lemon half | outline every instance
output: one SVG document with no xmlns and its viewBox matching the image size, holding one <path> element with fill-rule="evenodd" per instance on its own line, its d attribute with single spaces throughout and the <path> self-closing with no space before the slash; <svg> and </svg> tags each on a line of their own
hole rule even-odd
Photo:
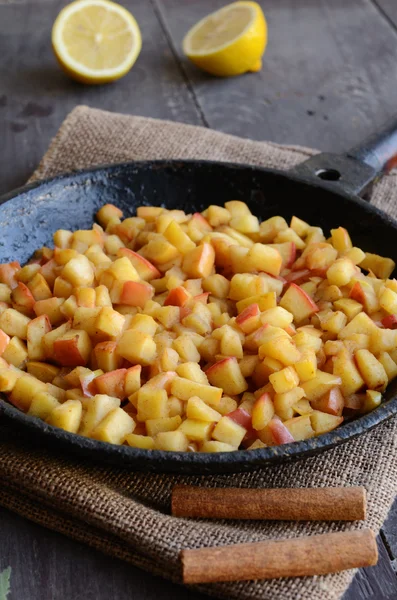
<svg viewBox="0 0 397 600">
<path fill-rule="evenodd" d="M 183 41 L 183 50 L 186 55 L 196 66 L 209 73 L 220 76 L 233 76 L 242 74 L 249 71 L 260 71 L 262 64 L 261 59 L 267 45 L 267 24 L 261 8 L 256 2 L 246 1 L 239 1 L 224 7 L 200 20 L 186 35 Z"/>
<path fill-rule="evenodd" d="M 142 43 L 140 29 L 134 17 L 123 7 L 108 0 L 77 0 L 64 8 L 59 14 L 53 26 L 52 33 L 52 43 L 55 54 L 62 68 L 73 78 L 84 83 L 97 84 L 111 82 L 124 76 L 131 68 L 135 62 L 140 52 Z"/>
</svg>

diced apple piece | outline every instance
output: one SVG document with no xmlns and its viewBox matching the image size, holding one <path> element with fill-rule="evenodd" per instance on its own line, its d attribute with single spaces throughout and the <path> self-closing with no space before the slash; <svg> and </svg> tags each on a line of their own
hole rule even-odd
<svg viewBox="0 0 397 600">
<path fill-rule="evenodd" d="M 312 379 L 316 376 L 317 366 L 317 362 L 315 353 L 312 349 L 307 351 L 303 352 L 301 357 L 294 365 L 295 370 L 297 373 L 300 381 L 303 382 L 308 381 Z"/>
<path fill-rule="evenodd" d="M 375 326 L 374 323 L 374 328 L 370 336 L 369 350 L 374 354 L 378 354 L 384 351 L 389 352 L 395 350 L 397 346 L 397 330 L 385 329 L 381 329 Z"/>
<path fill-rule="evenodd" d="M 125 382 L 127 371 L 127 369 L 119 369 L 114 371 L 108 372 L 95 378 L 95 387 L 98 394 L 104 394 L 121 399 L 122 399 L 126 396 L 125 391 Z"/>
<path fill-rule="evenodd" d="M 260 430 L 267 426 L 270 421 L 273 417 L 275 413 L 273 402 L 269 394 L 264 393 L 257 399 L 253 406 L 252 413 L 252 427 L 256 430 Z"/>
<path fill-rule="evenodd" d="M 148 284 L 135 281 L 116 281 L 112 287 L 110 294 L 113 303 L 143 308 L 148 301 L 152 299 L 154 292 L 154 290 L 152 286 Z"/>
<path fill-rule="evenodd" d="M 162 450 L 178 452 L 185 452 L 188 448 L 189 442 L 186 436 L 182 431 L 176 430 L 177 431 L 161 432 L 156 436 L 155 441 L 155 449 Z"/>
<path fill-rule="evenodd" d="M 156 345 L 153 339 L 148 335 L 138 330 L 131 329 L 124 332 L 118 342 L 117 349 L 118 353 L 124 358 L 135 364 L 148 365 L 153 361 L 156 355 Z"/>
<path fill-rule="evenodd" d="M 45 383 L 51 383 L 60 371 L 59 367 L 44 362 L 34 361 L 28 361 L 26 367 L 28 373 L 34 377 Z"/>
<path fill-rule="evenodd" d="M 386 388 L 388 381 L 388 376 L 383 366 L 376 358 L 373 354 L 366 349 L 360 349 L 355 354 L 355 359 L 359 370 L 368 388 L 377 391 L 382 391 Z"/>
<path fill-rule="evenodd" d="M 340 425 L 344 420 L 342 416 L 337 416 L 323 412 L 315 410 L 309 416 L 311 424 L 316 436 L 320 435 L 327 432 L 331 431 Z"/>
<path fill-rule="evenodd" d="M 236 447 L 226 443 L 217 441 L 210 440 L 206 441 L 201 445 L 200 452 L 204 453 L 223 452 L 228 452 L 235 451 Z"/>
<path fill-rule="evenodd" d="M 281 254 L 277 249 L 260 243 L 255 243 L 249 250 L 247 257 L 247 264 L 251 268 L 248 270 L 263 271 L 275 276 L 279 276 L 283 262 Z"/>
<path fill-rule="evenodd" d="M 20 367 L 25 362 L 28 357 L 27 347 L 23 340 L 22 340 L 16 336 L 13 336 L 3 352 L 2 357 L 7 363 L 11 364 L 16 367 Z"/>
<path fill-rule="evenodd" d="M 275 445 L 280 445 L 293 442 L 295 441 L 293 437 L 289 431 L 281 421 L 279 418 L 274 417 L 263 431 L 269 430 L 268 431 L 272 440 Z M 258 437 L 261 437 L 262 432 L 260 432 Z"/>
<path fill-rule="evenodd" d="M 395 268 L 395 263 L 392 259 L 373 254 L 366 252 L 364 260 L 360 264 L 360 268 L 372 271 L 377 278 L 384 279 L 388 279 L 392 273 Z"/>
<path fill-rule="evenodd" d="M 339 287 L 347 285 L 356 274 L 356 268 L 352 261 L 346 258 L 340 258 L 333 263 L 327 270 L 327 278 L 330 283 Z"/>
<path fill-rule="evenodd" d="M 186 305 L 186 303 L 190 300 L 191 296 L 187 290 L 183 286 L 178 286 L 178 287 L 171 289 L 164 302 L 164 306 L 169 306 L 169 305 L 181 307 Z"/>
<path fill-rule="evenodd" d="M 135 420 L 121 408 L 115 408 L 109 412 L 99 424 L 95 427 L 91 433 L 91 437 L 98 440 L 119 445 L 123 443 L 127 435 L 132 433 L 135 427 Z"/>
<path fill-rule="evenodd" d="M 86 410 L 82 418 L 79 433 L 84 436 L 90 437 L 92 431 L 105 417 L 109 413 L 120 406 L 120 400 L 117 398 L 111 397 L 107 395 L 98 394 L 91 398 L 90 398 L 86 405 Z"/>
<path fill-rule="evenodd" d="M 361 281 L 356 281 L 351 289 L 349 297 L 355 300 L 364 306 L 367 313 L 371 314 L 379 309 L 379 302 L 373 287 L 366 281 L 360 280 Z"/>
<path fill-rule="evenodd" d="M 138 409 L 137 417 L 138 421 L 144 422 L 148 419 L 158 419 L 168 417 L 168 401 L 167 392 L 163 389 L 155 389 L 144 386 L 137 392 L 137 411 Z"/>
<path fill-rule="evenodd" d="M 279 232 L 283 230 L 288 228 L 288 225 L 284 218 L 279 216 L 275 216 L 268 219 L 264 221 L 260 224 L 260 238 L 263 243 L 268 243 L 272 242 Z"/>
<path fill-rule="evenodd" d="M 42 382 L 31 376 L 26 374 L 17 379 L 14 386 L 10 397 L 10 401 L 21 410 L 26 411 L 28 410 L 34 397 L 38 393 L 47 391 L 45 383 Z"/>
<path fill-rule="evenodd" d="M 127 397 L 138 391 L 141 386 L 141 373 L 142 369 L 141 365 L 136 365 L 128 369 L 127 369 L 124 382 L 124 397 L 127 396 Z"/>
<path fill-rule="evenodd" d="M 214 423 L 207 421 L 189 418 L 185 419 L 179 427 L 179 431 L 183 432 L 189 440 L 201 442 L 209 440 L 214 427 Z"/>
<path fill-rule="evenodd" d="M 361 410 L 364 414 L 372 411 L 380 405 L 382 401 L 382 396 L 381 392 L 372 390 L 366 390 L 365 398 Z"/>
<path fill-rule="evenodd" d="M 33 398 L 29 408 L 28 413 L 30 416 L 34 416 L 39 418 L 45 420 L 56 407 L 60 406 L 59 400 L 49 393 L 43 391 L 36 394 Z"/>
<path fill-rule="evenodd" d="M 301 384 L 306 396 L 309 401 L 315 400 L 323 396 L 331 389 L 342 384 L 342 378 L 337 374 L 331 374 L 318 370 L 314 378 Z"/>
<path fill-rule="evenodd" d="M 183 271 L 190 277 L 195 278 L 203 278 L 208 277 L 211 273 L 214 265 L 215 257 L 215 253 L 211 244 L 207 243 L 203 243 L 187 253 L 184 257 L 182 267 Z"/>
<path fill-rule="evenodd" d="M 105 372 L 113 371 L 121 367 L 122 362 L 122 358 L 117 352 L 117 342 L 101 342 L 95 346 L 94 353 L 95 359 L 100 369 Z"/>
<path fill-rule="evenodd" d="M 280 306 L 293 314 L 295 320 L 298 324 L 303 321 L 308 317 L 318 312 L 319 308 L 313 301 L 298 285 L 291 283 L 289 287 L 283 296 L 280 302 Z"/>
<path fill-rule="evenodd" d="M 323 396 L 311 401 L 313 409 L 333 415 L 337 416 L 341 416 L 343 411 L 344 405 L 344 398 L 341 392 L 339 387 L 333 387 Z"/>
<path fill-rule="evenodd" d="M 364 334 L 372 336 L 372 334 L 378 331 L 378 328 L 371 318 L 364 312 L 360 312 L 355 316 L 352 319 L 338 334 L 338 338 L 343 340 L 351 338 L 352 335 L 357 333 L 360 334 Z"/>
<path fill-rule="evenodd" d="M 173 348 L 179 355 L 182 361 L 187 362 L 199 362 L 200 358 L 200 354 L 195 344 L 189 335 L 179 335 L 172 343 Z"/>
<path fill-rule="evenodd" d="M 258 304 L 259 310 L 261 311 L 265 311 L 269 309 L 277 307 L 277 300 L 275 291 L 271 291 L 261 295 L 251 296 L 237 302 L 236 305 L 237 311 L 240 313 L 252 304 Z"/>
<path fill-rule="evenodd" d="M 106 227 L 111 219 L 117 218 L 118 219 L 122 219 L 123 213 L 119 208 L 112 204 L 106 204 L 101 207 L 101 209 L 96 213 L 96 217 L 101 225 L 104 227 Z M 55 242 L 58 246 L 57 242 Z M 71 232 L 66 232 L 69 233 Z"/>
<path fill-rule="evenodd" d="M 339 252 L 343 252 L 352 248 L 352 243 L 348 231 L 344 227 L 340 227 L 336 229 L 331 229 L 331 237 L 332 243 L 335 249 Z"/>
<path fill-rule="evenodd" d="M 197 396 L 202 399 L 206 403 L 216 407 L 220 402 L 222 394 L 222 389 L 218 387 L 212 387 L 214 386 L 200 384 L 181 377 L 176 377 L 172 380 L 171 387 L 171 393 L 178 398 L 185 401 L 194 396 Z"/>
<path fill-rule="evenodd" d="M 233 447 L 238 448 L 246 434 L 246 429 L 227 416 L 223 416 L 217 424 L 214 429 L 212 433 L 212 437 L 216 440 L 225 443 L 229 444 Z"/>
<path fill-rule="evenodd" d="M 342 393 L 345 398 L 357 392 L 363 387 L 365 383 L 351 356 L 347 350 L 342 350 L 333 358 L 333 371 L 335 376 L 341 379 L 342 383 L 340 388 Z"/>
<path fill-rule="evenodd" d="M 209 406 L 198 397 L 190 397 L 187 403 L 186 411 L 186 415 L 188 419 L 204 421 L 209 422 L 218 422 L 222 416 L 220 413 Z M 188 433 L 185 431 L 186 435 L 189 437 Z"/>
<path fill-rule="evenodd" d="M 55 340 L 53 345 L 54 355 L 54 359 L 63 366 L 84 366 L 88 361 L 90 357 L 92 347 L 90 338 L 84 330 L 79 330 L 71 329 Z"/>
<path fill-rule="evenodd" d="M 150 450 L 154 449 L 155 445 L 154 440 L 152 437 L 144 435 L 139 435 L 132 433 L 126 436 L 125 440 L 129 446 L 142 449 Z"/>
<path fill-rule="evenodd" d="M 78 400 L 68 400 L 54 409 L 47 418 L 46 422 L 51 425 L 65 430 L 71 433 L 77 433 L 79 428 L 82 414 L 82 403 Z"/>
<path fill-rule="evenodd" d="M 138 273 L 141 279 L 145 281 L 150 281 L 153 279 L 159 278 L 161 274 L 159 270 L 141 255 L 127 248 L 120 248 L 117 253 L 117 256 L 122 257 L 126 257 L 130 261 L 132 265 Z"/>
<path fill-rule="evenodd" d="M 307 439 L 314 437 L 315 433 L 312 427 L 310 415 L 309 414 L 303 416 L 295 417 L 287 420 L 283 423 L 293 437 L 295 441 L 299 441 Z"/>
<path fill-rule="evenodd" d="M 277 394 L 281 394 L 289 391 L 295 387 L 299 386 L 299 378 L 295 369 L 291 366 L 282 369 L 274 373 L 269 375 L 269 379 L 274 389 Z"/>
<path fill-rule="evenodd" d="M 294 364 L 301 359 L 301 353 L 289 337 L 280 336 L 278 337 L 271 338 L 261 344 L 259 348 L 259 354 L 260 358 L 270 357 L 280 361 L 284 364 L 282 365 L 289 366 Z"/>
<path fill-rule="evenodd" d="M 260 312 L 258 304 L 251 304 L 244 309 L 236 318 L 236 323 L 245 334 L 250 334 L 259 327 L 261 323 L 260 318 Z"/>
<path fill-rule="evenodd" d="M 394 379 L 397 375 L 397 365 L 389 353 L 385 352 L 382 352 L 378 357 L 379 362 L 382 364 L 386 372 L 389 382 Z"/>
<path fill-rule="evenodd" d="M 29 317 L 26 316 L 14 309 L 9 308 L 0 314 L 0 328 L 5 333 L 10 336 L 16 336 L 22 339 L 27 340 L 27 327 L 30 321 Z"/>
<path fill-rule="evenodd" d="M 273 400 L 275 412 L 281 419 L 286 420 L 292 418 L 294 413 L 293 407 L 306 395 L 302 387 L 296 387 L 289 391 L 275 395 Z"/>
<path fill-rule="evenodd" d="M 208 385 L 208 379 L 205 373 L 201 369 L 199 364 L 195 362 L 187 362 L 177 366 L 176 371 L 179 376 L 201 384 Z"/>
<path fill-rule="evenodd" d="M 89 286 L 93 284 L 94 280 L 94 271 L 88 259 L 83 255 L 79 255 L 79 256 L 68 261 L 62 271 L 62 277 L 68 281 L 74 286 Z"/>
<path fill-rule="evenodd" d="M 3 354 L 6 349 L 7 346 L 10 341 L 10 337 L 3 331 L 0 328 L 0 356 Z"/>
<path fill-rule="evenodd" d="M 244 392 L 248 387 L 247 383 L 241 373 L 239 365 L 235 357 L 228 357 L 212 365 L 206 372 L 209 381 L 213 385 L 223 389 L 224 393 L 234 395 Z"/>
<path fill-rule="evenodd" d="M 47 315 L 42 315 L 30 321 L 27 327 L 27 343 L 29 358 L 35 361 L 43 361 L 46 357 L 46 353 L 42 341 L 44 335 L 51 331 L 52 328 Z"/>
<path fill-rule="evenodd" d="M 18 372 L 18 369 L 13 370 L 9 368 L 2 367 L 0 370 L 0 392 L 8 393 L 12 392 L 16 382 L 23 374 L 23 372 Z"/>
<path fill-rule="evenodd" d="M 95 327 L 99 332 L 112 337 L 116 337 L 122 332 L 125 321 L 125 317 L 114 310 L 110 307 L 103 307 L 100 311 L 95 321 Z"/>
<path fill-rule="evenodd" d="M 63 298 L 52 297 L 48 299 L 42 300 L 35 302 L 33 309 L 35 313 L 38 317 L 42 315 L 47 315 L 52 326 L 53 325 L 58 325 L 64 318 L 61 311 L 61 308 L 64 302 Z"/>
<path fill-rule="evenodd" d="M 294 235 L 294 241 L 285 241 L 285 242 L 268 245 L 268 247 L 276 249 L 280 254 L 282 258 L 282 268 L 290 267 L 294 263 L 296 256 L 296 251 L 297 247 L 304 248 L 306 244 L 301 240 Z M 288 230 L 284 230 L 282 233 L 287 233 Z"/>
</svg>

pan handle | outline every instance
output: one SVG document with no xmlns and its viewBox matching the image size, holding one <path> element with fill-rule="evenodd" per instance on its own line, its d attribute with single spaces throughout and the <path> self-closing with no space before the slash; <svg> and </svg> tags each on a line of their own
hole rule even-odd
<svg viewBox="0 0 397 600">
<path fill-rule="evenodd" d="M 397 167 L 397 118 L 383 126 L 380 132 L 376 133 L 360 144 L 343 154 L 321 153 L 313 156 L 289 171 L 312 182 L 320 180 L 335 189 L 361 196 L 369 202 L 373 183 L 384 174 L 390 171 L 393 167 Z"/>
</svg>

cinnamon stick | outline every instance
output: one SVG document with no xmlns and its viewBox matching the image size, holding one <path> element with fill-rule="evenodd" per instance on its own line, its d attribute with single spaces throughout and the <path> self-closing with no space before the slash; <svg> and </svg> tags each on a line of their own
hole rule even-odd
<svg viewBox="0 0 397 600">
<path fill-rule="evenodd" d="M 181 555 L 183 574 L 183 582 L 187 584 L 229 581 L 235 581 L 321 575 L 357 568 L 376 565 L 378 557 L 375 535 L 369 528 L 359 531 L 330 533 L 293 539 L 276 540 L 254 543 L 239 544 L 230 546 L 204 548 L 193 550 L 182 550 Z"/>
<path fill-rule="evenodd" d="M 177 486 L 173 489 L 172 498 L 172 515 L 180 517 L 195 517 L 229 519 L 290 520 L 296 521 L 303 520 L 313 521 L 318 520 L 328 521 L 337 520 L 349 521 L 364 520 L 366 516 L 366 490 L 362 487 L 299 488 L 255 489 L 227 488 L 211 488 L 187 486 Z"/>
</svg>

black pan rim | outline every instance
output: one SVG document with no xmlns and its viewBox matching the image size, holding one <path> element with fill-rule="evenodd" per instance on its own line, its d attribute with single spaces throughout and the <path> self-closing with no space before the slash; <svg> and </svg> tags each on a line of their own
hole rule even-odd
<svg viewBox="0 0 397 600">
<path fill-rule="evenodd" d="M 135 467 L 150 470 L 150 464 L 154 462 L 167 464 L 167 470 L 178 469 L 178 465 L 202 467 L 209 470 L 228 465 L 231 469 L 252 468 L 290 458 L 302 458 L 322 450 L 328 450 L 356 438 L 397 414 L 397 395 L 371 412 L 347 423 L 333 431 L 310 439 L 283 445 L 251 450 L 240 450 L 232 452 L 212 453 L 169 452 L 157 450 L 147 450 L 125 446 L 119 446 L 73 434 L 47 424 L 39 419 L 27 415 L 0 398 L 0 415 L 16 425 L 46 439 L 55 439 L 71 449 L 84 451 L 98 458 L 109 456 L 120 458 L 120 466 L 131 464 Z M 183 165 L 190 166 L 209 166 L 240 170 L 247 169 L 287 178 L 299 184 L 306 184 L 319 189 L 326 189 L 358 205 L 365 211 L 376 215 L 388 223 L 397 230 L 397 221 L 378 208 L 370 204 L 357 196 L 335 188 L 332 183 L 291 173 L 285 170 L 269 168 L 248 164 L 218 161 L 173 159 L 174 160 L 155 160 L 133 161 L 103 165 L 61 174 L 47 179 L 36 181 L 0 196 L 0 204 L 16 200 L 26 193 L 64 181 L 74 181 L 85 176 L 106 175 L 125 169 L 160 168 L 170 168 Z"/>
</svg>

